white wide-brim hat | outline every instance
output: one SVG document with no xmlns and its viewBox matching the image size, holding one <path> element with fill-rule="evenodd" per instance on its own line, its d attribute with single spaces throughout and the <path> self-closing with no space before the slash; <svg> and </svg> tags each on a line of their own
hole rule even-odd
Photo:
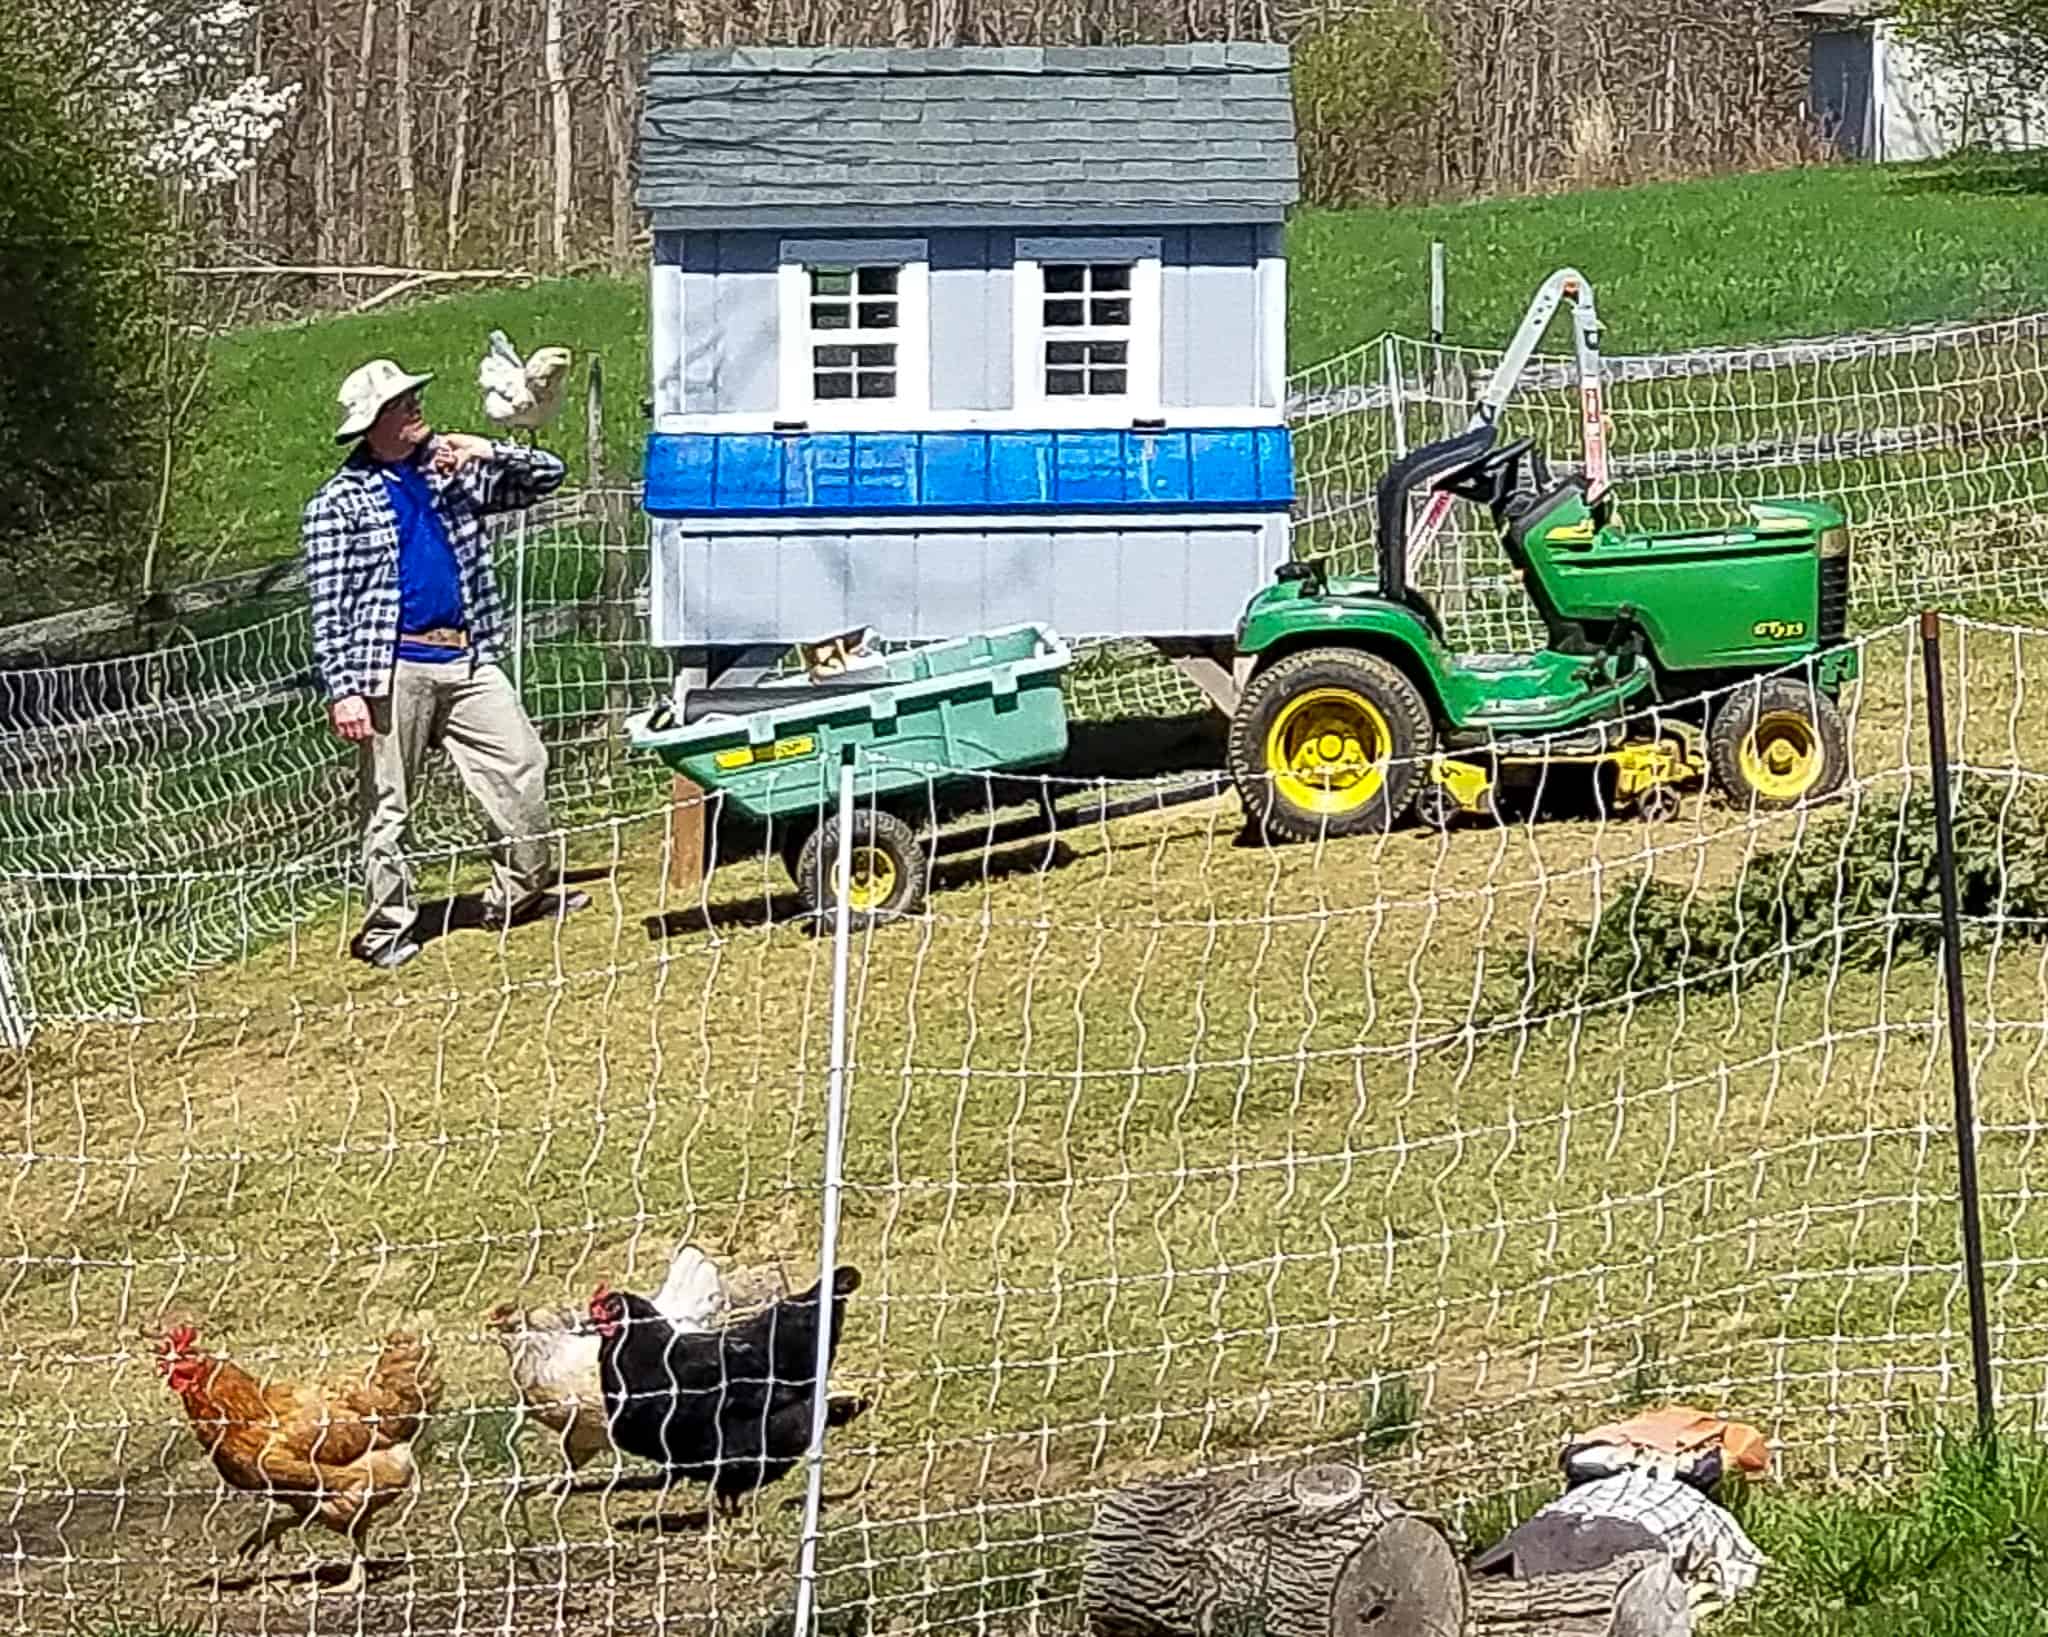
<svg viewBox="0 0 2048 1637">
<path fill-rule="evenodd" d="M 379 358 L 368 362 L 349 374 L 340 387 L 337 398 L 344 412 L 343 419 L 334 436 L 338 444 L 363 435 L 389 403 L 434 379 L 432 373 L 414 374 L 407 372 L 391 359 Z"/>
</svg>

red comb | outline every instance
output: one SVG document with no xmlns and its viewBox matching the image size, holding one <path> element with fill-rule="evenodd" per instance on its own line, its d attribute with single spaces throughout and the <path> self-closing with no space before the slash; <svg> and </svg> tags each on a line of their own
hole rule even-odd
<svg viewBox="0 0 2048 1637">
<path fill-rule="evenodd" d="M 197 1329 L 189 1324 L 175 1327 L 168 1331 L 163 1339 L 163 1350 L 172 1355 L 181 1355 L 191 1348 L 197 1340 Z"/>
</svg>

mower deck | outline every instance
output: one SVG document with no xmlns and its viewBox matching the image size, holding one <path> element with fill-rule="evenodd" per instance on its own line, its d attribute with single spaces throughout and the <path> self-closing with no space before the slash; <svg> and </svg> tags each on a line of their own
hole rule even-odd
<svg viewBox="0 0 2048 1637">
<path fill-rule="evenodd" d="M 1648 663 L 1636 658 L 1619 676 L 1609 679 L 1605 661 L 1547 650 L 1518 655 L 1460 655 L 1451 662 L 1445 679 L 1444 706 L 1453 731 L 1478 729 L 1486 735 L 1545 733 L 1611 715 L 1650 688 L 1654 676 Z"/>
</svg>

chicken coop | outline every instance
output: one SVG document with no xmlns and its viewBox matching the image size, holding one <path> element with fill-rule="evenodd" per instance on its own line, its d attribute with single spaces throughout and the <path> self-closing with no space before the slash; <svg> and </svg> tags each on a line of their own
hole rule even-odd
<svg viewBox="0 0 2048 1637">
<path fill-rule="evenodd" d="M 679 687 L 756 671 L 790 648 L 865 627 L 884 640 L 936 641 L 1037 620 L 1072 638 L 1138 637 L 1193 655 L 1227 644 L 1245 602 L 1286 558 L 1293 477 L 1285 410 L 1286 271 L 1282 227 L 1299 185 L 1286 48 L 1214 44 L 1123 48 L 895 50 L 720 49 L 662 53 L 651 60 L 640 141 L 639 200 L 652 217 L 651 322 L 653 405 L 643 500 L 652 521 L 650 640 L 675 654 Z"/>
</svg>

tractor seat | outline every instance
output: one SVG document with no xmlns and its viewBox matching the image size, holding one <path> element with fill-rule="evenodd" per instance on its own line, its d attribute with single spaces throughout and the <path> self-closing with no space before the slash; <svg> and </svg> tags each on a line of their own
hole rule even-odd
<svg viewBox="0 0 2048 1637">
<path fill-rule="evenodd" d="M 1516 568 L 1526 569 L 1529 562 L 1526 541 L 1531 520 L 1546 513 L 1559 497 L 1574 491 L 1583 496 L 1586 490 L 1586 481 L 1582 474 L 1575 473 L 1553 483 L 1544 489 L 1518 492 L 1503 508 L 1508 527 L 1503 531 L 1503 545 Z"/>
</svg>

